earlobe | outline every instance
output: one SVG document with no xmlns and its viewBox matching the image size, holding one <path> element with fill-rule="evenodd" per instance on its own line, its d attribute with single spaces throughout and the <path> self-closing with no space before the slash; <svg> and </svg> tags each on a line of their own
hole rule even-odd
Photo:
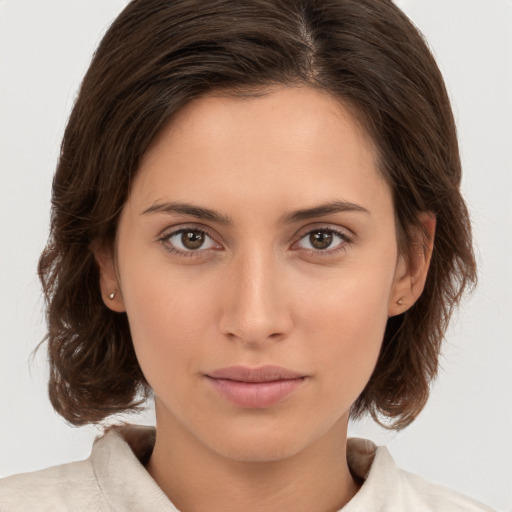
<svg viewBox="0 0 512 512">
<path fill-rule="evenodd" d="M 435 216 L 429 212 L 422 212 L 418 217 L 421 224 L 412 235 L 412 243 L 409 249 L 409 253 L 406 259 L 403 254 L 399 256 L 395 275 L 395 279 L 388 307 L 388 316 L 390 317 L 403 313 L 413 306 L 423 291 L 427 277 L 432 254 L 434 241 L 436 222 Z"/>
<path fill-rule="evenodd" d="M 108 308 L 116 312 L 124 312 L 125 308 L 119 285 L 115 264 L 115 258 L 112 250 L 104 245 L 93 245 L 91 248 L 98 266 L 99 274 L 99 284 L 103 301 Z"/>
</svg>

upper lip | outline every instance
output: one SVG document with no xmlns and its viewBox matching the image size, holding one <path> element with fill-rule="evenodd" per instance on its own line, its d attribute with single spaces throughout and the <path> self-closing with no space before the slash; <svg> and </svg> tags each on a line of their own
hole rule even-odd
<svg viewBox="0 0 512 512">
<path fill-rule="evenodd" d="M 253 368 L 244 366 L 232 366 L 215 370 L 207 373 L 207 376 L 212 378 L 245 382 L 268 382 L 301 378 L 306 376 L 296 372 L 285 368 L 273 365 L 267 365 Z"/>
</svg>

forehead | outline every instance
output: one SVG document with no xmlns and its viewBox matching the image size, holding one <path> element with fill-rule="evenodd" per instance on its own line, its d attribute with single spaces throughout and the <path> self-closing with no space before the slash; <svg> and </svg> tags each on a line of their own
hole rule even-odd
<svg viewBox="0 0 512 512">
<path fill-rule="evenodd" d="M 350 194 L 350 200 L 371 202 L 373 192 L 390 193 L 377 168 L 377 160 L 374 145 L 346 106 L 329 94 L 307 87 L 280 87 L 255 97 L 238 97 L 211 94 L 192 101 L 178 111 L 163 129 L 143 157 L 131 192 L 143 201 L 153 201 L 168 193 L 189 196 L 210 202 L 220 195 L 226 196 L 230 191 L 246 198 L 246 205 L 258 202 L 263 205 L 273 199 L 286 203 L 296 201 L 323 202 L 329 194 L 338 198 Z M 190 197 L 172 197 L 179 200 L 190 200 Z"/>
<path fill-rule="evenodd" d="M 229 94 L 220 92 L 207 94 L 189 102 L 174 114 L 155 139 L 142 159 L 142 166 L 155 156 L 162 147 L 177 142 L 192 142 L 191 138 L 204 149 L 217 149 L 224 144 L 239 139 L 251 140 L 255 144 L 263 143 L 271 147 L 273 145 L 296 152 L 307 151 L 314 144 L 314 151 L 321 151 L 321 141 L 330 142 L 328 135 L 332 134 L 338 144 L 350 145 L 356 143 L 368 150 L 375 151 L 373 142 L 354 115 L 354 109 L 326 92 L 306 86 L 298 87 L 277 86 L 263 90 L 258 90 L 253 94 Z M 179 148 L 177 143 L 174 149 L 177 155 Z"/>
</svg>

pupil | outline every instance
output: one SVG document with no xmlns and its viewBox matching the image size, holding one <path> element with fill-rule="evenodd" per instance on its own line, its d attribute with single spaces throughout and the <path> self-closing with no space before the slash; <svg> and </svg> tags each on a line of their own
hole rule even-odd
<svg viewBox="0 0 512 512">
<path fill-rule="evenodd" d="M 204 241 L 204 234 L 200 232 L 196 231 L 188 231 L 182 233 L 182 242 L 185 247 L 189 249 L 198 249 L 203 245 Z"/>
<path fill-rule="evenodd" d="M 315 232 L 310 235 L 310 241 L 313 247 L 317 249 L 326 249 L 331 245 L 333 238 L 332 234 L 324 232 Z"/>
</svg>

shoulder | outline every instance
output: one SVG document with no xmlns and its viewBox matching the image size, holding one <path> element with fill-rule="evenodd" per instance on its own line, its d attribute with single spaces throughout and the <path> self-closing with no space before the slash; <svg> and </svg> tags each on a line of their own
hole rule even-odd
<svg viewBox="0 0 512 512">
<path fill-rule="evenodd" d="M 94 443 L 90 457 L 86 460 L 62 465 L 31 473 L 17 475 L 0 480 L 0 512 L 96 512 L 141 510 L 143 506 L 161 512 L 177 512 L 167 497 L 145 469 L 143 463 L 148 457 L 153 447 L 155 439 L 155 429 L 150 427 L 128 425 L 110 429 Z"/>
<path fill-rule="evenodd" d="M 343 512 L 357 512 L 365 510 L 378 510 L 382 512 L 418 511 L 425 512 L 493 512 L 493 509 L 470 498 L 439 485 L 427 481 L 417 475 L 405 471 L 397 467 L 386 447 L 377 447 L 371 442 L 360 439 L 350 439 L 348 445 L 347 456 L 349 464 L 353 473 L 364 481 L 360 490 L 353 499 L 344 507 Z"/>
<path fill-rule="evenodd" d="M 466 496 L 440 485 L 428 481 L 416 475 L 403 470 L 397 470 L 400 477 L 400 486 L 404 501 L 409 505 L 415 507 L 419 510 L 437 512 L 442 512 L 446 511 L 455 512 L 493 512 L 493 509 Z"/>
<path fill-rule="evenodd" d="M 11 476 L 0 480 L 0 511 L 5 512 L 62 512 L 66 511 L 83 512 L 92 512 L 108 510 L 94 474 L 93 466 L 89 460 L 85 460 L 53 467 L 39 471 Z"/>
</svg>

